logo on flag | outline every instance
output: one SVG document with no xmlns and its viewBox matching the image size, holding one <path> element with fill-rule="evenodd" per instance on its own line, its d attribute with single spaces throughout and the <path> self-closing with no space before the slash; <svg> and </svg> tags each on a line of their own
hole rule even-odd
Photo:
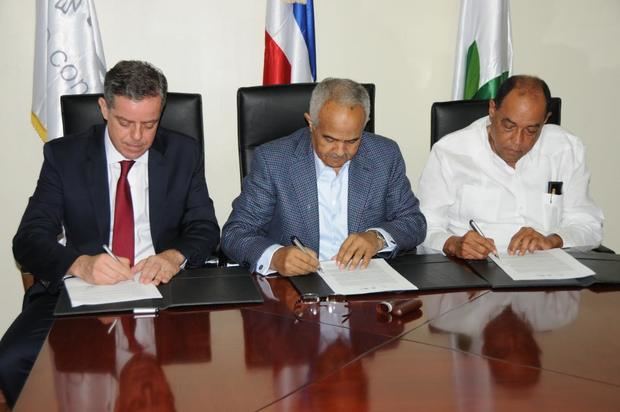
<svg viewBox="0 0 620 412">
<path fill-rule="evenodd" d="M 469 99 L 489 99 L 494 98 L 501 83 L 508 78 L 512 69 L 512 44 L 509 0 L 462 0 L 453 89 L 453 96 L 454 100 Z"/>
<path fill-rule="evenodd" d="M 309 82 L 316 81 L 316 60 L 313 0 L 288 1 L 280 0 L 267 0 L 267 7 L 265 37 L 265 50 L 263 80 L 263 85 Z"/>
<path fill-rule="evenodd" d="M 81 94 L 102 92 L 106 68 L 103 50 L 95 8 L 93 0 L 47 0 L 36 2 L 36 33 L 32 107 L 31 118 L 33 126 L 43 140 L 53 139 L 63 135 L 60 108 L 60 96 L 66 94 Z"/>
</svg>

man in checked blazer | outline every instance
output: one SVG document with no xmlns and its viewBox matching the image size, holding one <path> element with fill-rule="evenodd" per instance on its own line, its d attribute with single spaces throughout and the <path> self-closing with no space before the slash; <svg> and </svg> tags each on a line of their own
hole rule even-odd
<svg viewBox="0 0 620 412">
<path fill-rule="evenodd" d="M 250 173 L 244 180 L 241 194 L 233 203 L 233 210 L 223 229 L 222 247 L 227 256 L 261 274 L 277 272 L 288 277 L 317 271 L 320 260 L 335 260 L 341 268 L 366 267 L 373 256 L 380 252 L 395 256 L 399 251 L 413 249 L 425 239 L 426 223 L 405 173 L 405 164 L 397 144 L 390 139 L 363 131 L 369 117 L 370 99 L 364 87 L 352 80 L 328 78 L 317 85 L 312 94 L 309 111 L 304 115 L 309 125 L 286 137 L 264 144 L 256 150 Z M 305 246 L 305 250 L 291 244 L 294 236 Z"/>
</svg>

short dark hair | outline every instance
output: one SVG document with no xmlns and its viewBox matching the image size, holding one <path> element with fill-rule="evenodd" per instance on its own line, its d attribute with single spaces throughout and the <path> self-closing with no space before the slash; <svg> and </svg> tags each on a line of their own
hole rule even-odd
<svg viewBox="0 0 620 412">
<path fill-rule="evenodd" d="M 549 113 L 551 105 L 551 92 L 546 82 L 538 77 L 529 75 L 514 75 L 505 80 L 500 86 L 496 96 L 493 100 L 495 101 L 496 108 L 500 108 L 503 101 L 508 94 L 515 88 L 528 88 L 539 89 L 544 95 L 546 104 L 545 113 Z"/>
<path fill-rule="evenodd" d="M 162 71 L 146 61 L 128 60 L 124 60 L 118 62 L 115 66 L 106 73 L 104 84 L 104 97 L 108 106 L 113 108 L 114 96 L 123 96 L 135 101 L 139 101 L 146 97 L 153 97 L 160 96 L 162 100 L 162 110 L 165 104 L 167 93 L 167 81 L 165 76 Z"/>
</svg>

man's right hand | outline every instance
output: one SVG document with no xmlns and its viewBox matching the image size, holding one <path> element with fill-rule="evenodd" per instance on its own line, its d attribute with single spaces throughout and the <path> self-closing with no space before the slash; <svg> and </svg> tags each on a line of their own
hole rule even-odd
<svg viewBox="0 0 620 412">
<path fill-rule="evenodd" d="M 491 253 L 497 252 L 493 239 L 483 237 L 471 229 L 463 236 L 452 236 L 446 240 L 443 250 L 446 255 L 459 257 L 465 259 L 473 259 L 477 260 L 484 259 Z"/>
<path fill-rule="evenodd" d="M 93 284 L 114 284 L 124 280 L 133 279 L 128 259 L 119 256 L 120 263 L 106 253 L 93 256 L 85 255 L 79 256 L 73 263 L 69 269 L 67 274 L 82 278 L 87 282 Z"/>
<path fill-rule="evenodd" d="M 310 249 L 306 248 L 306 253 L 295 246 L 287 246 L 279 249 L 272 256 L 270 268 L 285 276 L 293 276 L 306 274 L 317 271 L 319 266 L 319 261 L 316 252 Z"/>
</svg>

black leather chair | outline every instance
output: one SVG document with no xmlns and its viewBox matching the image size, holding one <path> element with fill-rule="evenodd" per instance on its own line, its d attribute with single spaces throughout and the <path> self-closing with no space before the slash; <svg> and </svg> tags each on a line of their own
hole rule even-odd
<svg viewBox="0 0 620 412">
<path fill-rule="evenodd" d="M 246 176 L 250 169 L 254 151 L 257 146 L 275 139 L 286 136 L 307 125 L 303 114 L 308 111 L 310 98 L 316 83 L 298 83 L 297 84 L 249 87 L 240 88 L 237 93 L 238 135 L 238 141 L 239 159 L 241 180 Z M 374 84 L 363 84 L 369 93 L 371 104 L 370 115 L 365 130 L 374 133 L 374 106 L 375 88 Z"/>
<path fill-rule="evenodd" d="M 202 100 L 200 94 L 180 93 L 169 92 L 167 96 L 167 101 L 160 122 L 160 126 L 192 137 L 199 141 L 204 152 L 204 139 L 202 109 Z M 103 94 L 83 94 L 79 95 L 61 95 L 61 111 L 64 133 L 66 135 L 81 132 L 96 124 L 104 123 L 97 101 Z"/>
<path fill-rule="evenodd" d="M 442 137 L 450 133 L 463 128 L 470 124 L 474 121 L 488 115 L 488 100 L 456 100 L 458 101 L 437 102 L 432 105 L 431 110 L 431 147 Z M 550 123 L 560 125 L 561 117 L 561 98 L 553 97 L 551 103 L 551 116 L 547 122 Z"/>
</svg>

